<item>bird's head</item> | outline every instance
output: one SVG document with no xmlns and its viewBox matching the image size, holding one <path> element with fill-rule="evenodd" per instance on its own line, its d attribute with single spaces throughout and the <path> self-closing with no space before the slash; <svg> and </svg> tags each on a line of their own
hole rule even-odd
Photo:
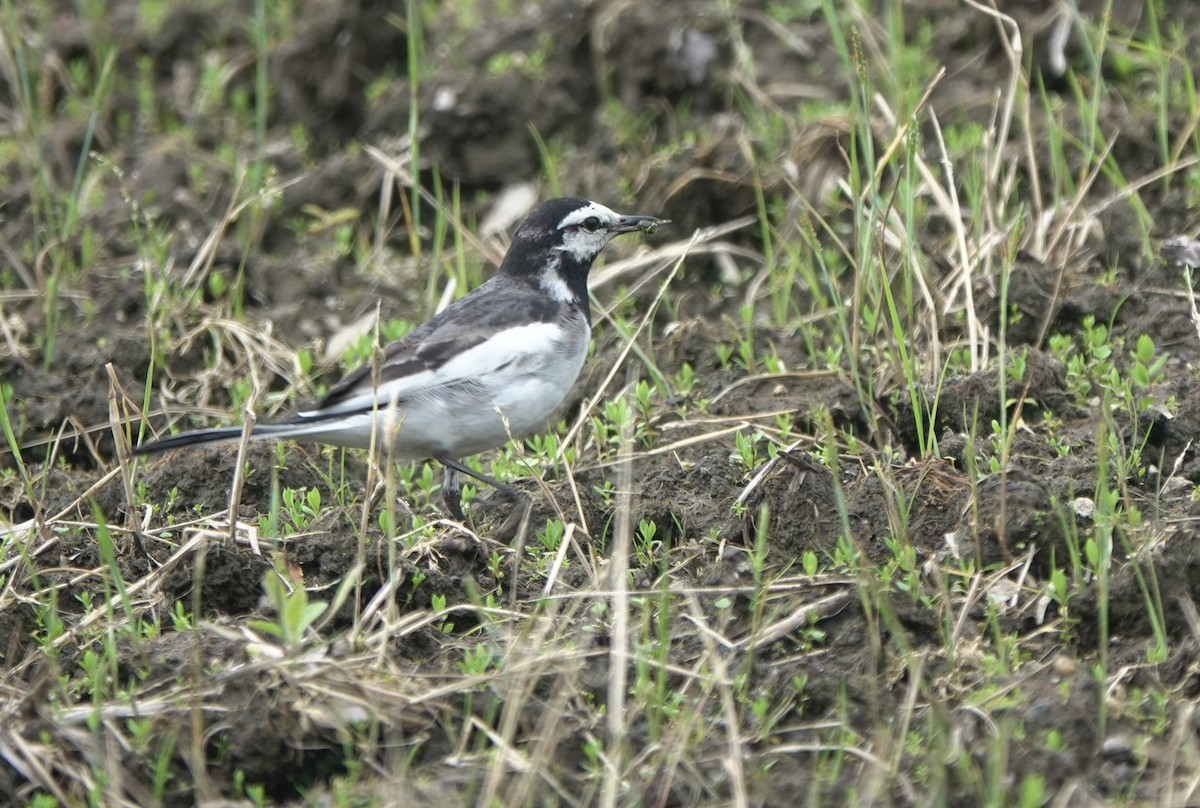
<svg viewBox="0 0 1200 808">
<path fill-rule="evenodd" d="M 587 276 L 594 261 L 608 242 L 616 235 L 639 231 L 652 232 L 668 220 L 646 215 L 621 215 L 599 203 L 577 198 L 558 198 L 541 203 L 522 223 L 515 235 L 501 267 L 501 272 L 516 276 L 536 276 L 543 287 L 556 299 L 587 306 Z"/>
</svg>

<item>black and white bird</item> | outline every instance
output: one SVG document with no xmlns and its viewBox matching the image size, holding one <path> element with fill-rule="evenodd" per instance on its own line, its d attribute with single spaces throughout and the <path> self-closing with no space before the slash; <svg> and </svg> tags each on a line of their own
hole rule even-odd
<svg viewBox="0 0 1200 808">
<path fill-rule="evenodd" d="M 509 487 L 464 465 L 462 459 L 534 433 L 556 413 L 576 381 L 585 361 L 591 333 L 587 281 L 593 262 L 613 236 L 639 231 L 652 232 L 667 221 L 653 216 L 619 214 L 598 203 L 578 198 L 557 198 L 539 204 L 519 227 L 496 275 L 399 340 L 385 347 L 376 380 L 371 364 L 356 369 L 339 381 L 320 401 L 279 423 L 255 424 L 251 438 L 293 439 L 363 449 L 391 441 L 391 456 L 398 460 L 437 459 L 445 469 L 443 496 L 450 514 L 463 520 L 459 474 L 465 474 L 511 495 Z M 240 426 L 190 431 L 142 443 L 134 453 L 145 454 L 197 444 L 241 439 Z"/>
</svg>

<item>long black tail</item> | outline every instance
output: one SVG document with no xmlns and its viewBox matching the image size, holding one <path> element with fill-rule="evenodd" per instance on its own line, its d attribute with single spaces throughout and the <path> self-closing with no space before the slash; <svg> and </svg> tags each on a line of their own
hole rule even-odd
<svg viewBox="0 0 1200 808">
<path fill-rule="evenodd" d="M 242 427 L 220 427 L 203 429 L 180 433 L 144 442 L 133 449 L 134 454 L 139 455 L 155 453 L 198 444 L 239 441 L 243 431 Z M 273 437 L 282 438 L 304 432 L 303 425 L 286 424 L 257 424 L 250 435 L 254 439 Z"/>
<path fill-rule="evenodd" d="M 170 435 L 144 442 L 133 449 L 134 454 L 139 455 L 155 453 L 198 444 L 234 441 L 240 439 L 243 431 L 241 427 L 225 427 L 204 429 Z"/>
</svg>

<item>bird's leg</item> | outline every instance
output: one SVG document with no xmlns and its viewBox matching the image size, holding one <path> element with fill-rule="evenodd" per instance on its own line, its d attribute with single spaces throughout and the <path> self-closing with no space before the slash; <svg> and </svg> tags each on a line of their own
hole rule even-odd
<svg viewBox="0 0 1200 808">
<path fill-rule="evenodd" d="M 461 496 L 461 482 L 458 470 L 444 463 L 444 476 L 442 490 L 443 499 L 447 510 L 453 518 L 459 521 L 465 521 L 465 516 L 462 509 Z"/>
<path fill-rule="evenodd" d="M 532 508 L 532 500 L 522 497 L 510 511 L 508 516 L 494 534 L 494 538 L 504 542 L 509 542 L 520 533 L 528 529 Z"/>
<path fill-rule="evenodd" d="M 434 456 L 443 465 L 445 472 L 443 488 L 443 495 L 448 509 L 454 517 L 462 521 L 463 517 L 461 506 L 461 489 L 458 475 L 463 474 L 496 489 L 498 495 L 506 502 L 513 502 L 521 500 L 521 494 L 515 489 L 489 476 L 474 470 L 457 460 L 444 456 Z M 451 501 L 451 485 L 452 485 L 453 501 Z"/>
</svg>

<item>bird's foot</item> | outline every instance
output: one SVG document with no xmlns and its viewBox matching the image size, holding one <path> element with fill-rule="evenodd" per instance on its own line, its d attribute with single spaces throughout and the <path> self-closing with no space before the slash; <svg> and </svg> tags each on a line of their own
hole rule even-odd
<svg viewBox="0 0 1200 808">
<path fill-rule="evenodd" d="M 463 509 L 461 493 L 461 489 L 452 491 L 443 491 L 443 504 L 448 514 L 455 520 L 461 522 L 466 522 L 466 514 Z"/>
<path fill-rule="evenodd" d="M 462 505 L 461 481 L 458 471 L 447 465 L 444 469 L 444 476 L 442 488 L 442 495 L 445 508 L 452 518 L 460 522 L 465 522 L 466 518 Z"/>
<path fill-rule="evenodd" d="M 492 487 L 495 493 L 488 497 L 473 500 L 470 511 L 481 516 L 506 504 L 515 505 L 493 536 L 500 541 L 510 541 L 518 532 L 527 528 L 532 502 L 524 493 L 495 479 L 469 469 L 453 458 L 437 457 L 445 469 L 442 490 L 443 500 L 449 514 L 459 522 L 467 522 L 461 499 L 461 475 L 467 475 Z"/>
<path fill-rule="evenodd" d="M 519 492 L 513 491 L 515 498 L 508 500 L 514 505 L 502 524 L 493 532 L 492 537 L 501 542 L 509 542 L 521 532 L 527 529 L 529 519 L 532 509 L 532 500 Z M 487 507 L 495 507 L 501 503 L 489 503 Z M 500 500 L 503 498 L 498 496 L 493 499 Z"/>
<path fill-rule="evenodd" d="M 495 489 L 493 494 L 485 497 L 478 497 L 471 503 L 471 510 L 486 514 L 504 506 L 516 504 L 522 501 L 527 501 L 527 497 L 523 493 L 512 487 L 506 486 Z"/>
<path fill-rule="evenodd" d="M 490 532 L 493 538 L 500 541 L 509 541 L 516 536 L 526 522 L 533 503 L 522 491 L 506 486 L 497 490 L 493 495 L 472 500 L 468 509 L 463 507 L 460 488 L 443 489 L 443 502 L 448 513 L 454 520 L 467 524 L 509 505 L 513 506 L 498 528 Z"/>
</svg>

